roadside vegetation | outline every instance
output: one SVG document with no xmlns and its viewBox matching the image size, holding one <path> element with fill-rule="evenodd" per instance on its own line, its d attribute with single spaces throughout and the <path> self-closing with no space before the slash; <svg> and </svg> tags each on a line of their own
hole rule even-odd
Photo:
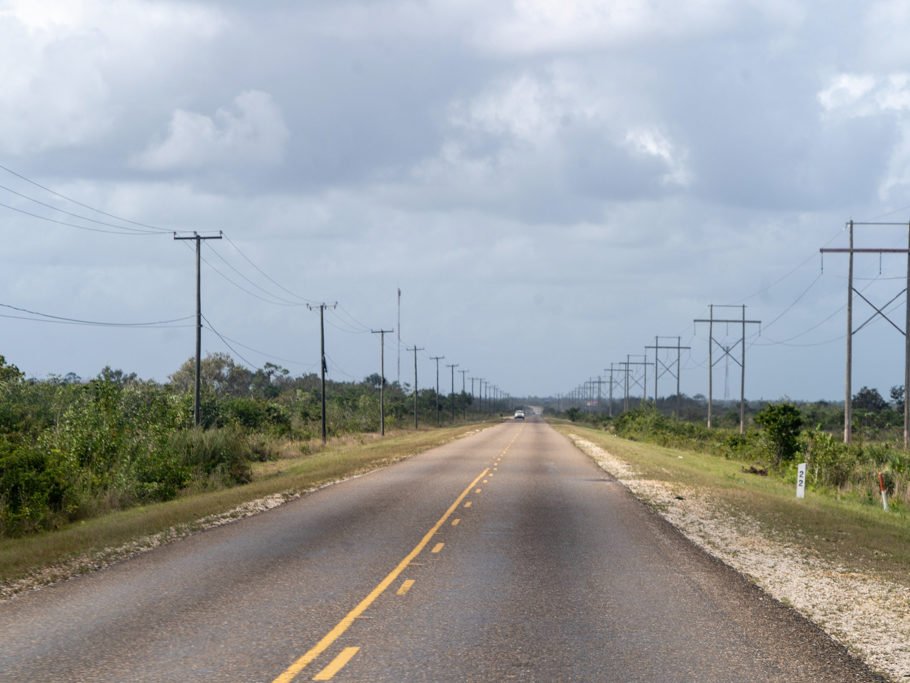
<svg viewBox="0 0 910 683">
<path fill-rule="evenodd" d="M 795 481 L 769 471 L 765 476 L 767 462 L 709 453 L 699 446 L 665 445 L 637 438 L 622 437 L 597 425 L 556 419 L 551 423 L 564 434 L 575 434 L 594 443 L 635 469 L 637 480 L 659 482 L 677 493 L 681 500 L 695 491 L 700 499 L 711 501 L 726 526 L 740 528 L 747 537 L 751 532 L 750 522 L 757 522 L 764 534 L 785 545 L 825 559 L 844 570 L 879 576 L 910 587 L 910 530 L 905 507 L 891 507 L 888 513 L 883 512 L 879 498 L 877 506 L 856 493 L 839 493 L 835 490 L 810 487 L 804 500 L 795 498 Z"/>
<path fill-rule="evenodd" d="M 29 379 L 0 355 L 0 539 L 21 537 L 56 529 L 108 513 L 248 484 L 254 480 L 257 464 L 309 455 L 322 451 L 320 378 L 313 374 L 293 378 L 286 369 L 270 364 L 252 372 L 221 353 L 204 358 L 201 370 L 201 427 L 194 427 L 193 398 L 194 362 L 188 361 L 163 384 L 107 368 L 88 382 L 73 376 Z M 326 382 L 327 433 L 331 441 L 379 431 L 380 376 L 373 375 L 360 382 Z M 465 393 L 438 397 L 432 388 L 418 393 L 418 413 L 422 425 L 436 424 L 438 399 L 441 423 L 450 423 L 453 402 L 458 424 L 471 414 L 471 397 Z M 413 394 L 409 387 L 385 382 L 385 429 L 413 428 Z"/>
<path fill-rule="evenodd" d="M 183 492 L 173 500 L 143 504 L 67 524 L 54 531 L 0 539 L 0 598 L 23 589 L 14 587 L 17 581 L 25 579 L 25 588 L 55 581 L 129 555 L 136 551 L 205 527 L 213 516 L 238 514 L 237 509 L 275 495 L 285 498 L 401 460 L 482 428 L 476 422 L 435 428 L 387 431 L 384 439 L 374 432 L 331 437 L 325 445 L 317 441 L 302 449 L 292 446 L 280 452 L 275 460 L 251 462 L 251 482 L 231 487 L 217 487 L 201 492 Z"/>
<path fill-rule="evenodd" d="M 739 411 L 728 405 L 714 422 L 721 425 L 708 430 L 703 415 L 688 415 L 695 418 L 677 420 L 649 404 L 611 418 L 602 413 L 584 412 L 572 407 L 561 415 L 571 421 L 599 428 L 624 438 L 710 454 L 739 462 L 750 471 L 775 478 L 795 485 L 798 463 L 807 463 L 807 489 L 839 498 L 848 498 L 865 504 L 881 506 L 879 473 L 885 486 L 891 511 L 903 515 L 910 506 L 910 454 L 903 446 L 903 391 L 899 386 L 892 389 L 892 403 L 887 402 L 876 390 L 863 387 L 854 397 L 854 442 L 849 444 L 842 443 L 843 409 L 831 403 L 797 403 L 789 401 L 751 405 L 744 434 L 739 434 Z"/>
</svg>

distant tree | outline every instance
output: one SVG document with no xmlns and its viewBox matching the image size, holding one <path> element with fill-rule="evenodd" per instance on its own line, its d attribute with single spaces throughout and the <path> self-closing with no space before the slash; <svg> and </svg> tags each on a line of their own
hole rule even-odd
<svg viewBox="0 0 910 683">
<path fill-rule="evenodd" d="M 889 408 L 888 404 L 876 389 L 864 386 L 852 397 L 852 404 L 853 408 L 870 412 L 881 412 Z"/>
<path fill-rule="evenodd" d="M 253 372 L 237 364 L 227 353 L 214 353 L 203 358 L 200 365 L 200 380 L 203 385 L 213 389 L 216 393 L 238 397 L 249 395 L 252 383 Z M 170 381 L 173 387 L 184 392 L 192 391 L 195 383 L 195 359 L 190 357 L 175 373 L 170 376 Z"/>
<path fill-rule="evenodd" d="M 894 404 L 895 410 L 900 413 L 903 413 L 904 409 L 904 385 L 896 385 L 891 387 L 890 392 L 890 396 Z"/>
<path fill-rule="evenodd" d="M 252 391 L 255 395 L 268 398 L 276 398 L 281 392 L 283 387 L 289 382 L 290 370 L 268 362 L 262 368 L 255 371 L 251 378 Z"/>
<path fill-rule="evenodd" d="M 13 382 L 18 382 L 24 377 L 23 373 L 14 364 L 7 364 L 5 357 L 0 354 L 0 383 Z"/>
<path fill-rule="evenodd" d="M 135 383 L 138 379 L 136 373 L 132 373 L 126 374 L 122 369 L 112 369 L 109 365 L 104 367 L 98 376 L 100 380 L 121 386 L 124 386 Z"/>
<path fill-rule="evenodd" d="M 364 379 L 363 383 L 367 385 L 378 389 L 381 383 L 388 387 L 389 384 L 386 378 L 381 378 L 379 373 L 373 373 Z"/>
</svg>

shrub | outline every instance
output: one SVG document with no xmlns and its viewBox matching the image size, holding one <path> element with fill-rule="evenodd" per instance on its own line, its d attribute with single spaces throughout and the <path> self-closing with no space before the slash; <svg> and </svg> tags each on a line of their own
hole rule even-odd
<svg viewBox="0 0 910 683">
<path fill-rule="evenodd" d="M 793 404 L 788 403 L 770 404 L 754 416 L 755 423 L 762 427 L 767 438 L 776 464 L 780 464 L 793 460 L 798 450 L 798 439 L 803 420 L 801 413 Z"/>
<path fill-rule="evenodd" d="M 18 444 L 10 444 L 4 440 L 1 445 L 0 464 L 0 535 L 14 535 L 53 528 L 66 518 L 79 507 L 78 493 L 73 484 L 76 479 L 76 473 L 59 455 L 36 448 Z"/>
<path fill-rule="evenodd" d="M 205 487 L 213 483 L 227 486 L 249 482 L 253 478 L 249 460 L 252 454 L 249 443 L 235 428 L 218 428 L 207 430 L 194 428 L 173 433 L 168 440 L 168 448 L 176 457 L 178 462 L 189 469 L 192 478 L 198 486 Z"/>
</svg>

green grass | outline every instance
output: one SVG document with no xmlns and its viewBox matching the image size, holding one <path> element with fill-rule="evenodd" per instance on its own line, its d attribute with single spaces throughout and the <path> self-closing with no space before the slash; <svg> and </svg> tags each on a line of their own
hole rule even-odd
<svg viewBox="0 0 910 683">
<path fill-rule="evenodd" d="M 197 521 L 205 517 L 225 512 L 241 504 L 276 493 L 305 491 L 324 484 L 375 469 L 445 443 L 478 428 L 477 423 L 455 427 L 390 433 L 384 439 L 374 435 L 351 436 L 334 440 L 305 456 L 296 448 L 286 450 L 284 457 L 276 461 L 255 464 L 253 481 L 246 485 L 182 497 L 172 501 L 128 509 L 66 526 L 58 530 L 27 537 L 0 540 L 0 583 L 6 583 L 28 575 L 34 571 L 76 557 L 90 555 L 174 528 L 181 529 L 192 528 Z"/>
<path fill-rule="evenodd" d="M 643 478 L 678 484 L 700 490 L 715 501 L 733 518 L 740 515 L 755 519 L 767 535 L 776 540 L 814 550 L 822 557 L 851 570 L 871 573 L 910 586 L 910 520 L 904 510 L 885 513 L 879 505 L 865 503 L 853 497 L 807 491 L 805 500 L 796 499 L 794 486 L 772 476 L 761 476 L 743 472 L 743 462 L 686 450 L 668 448 L 620 438 L 598 430 L 574 424 L 554 421 L 552 425 L 564 434 L 574 433 L 597 444 L 618 458 L 634 466 Z"/>
</svg>

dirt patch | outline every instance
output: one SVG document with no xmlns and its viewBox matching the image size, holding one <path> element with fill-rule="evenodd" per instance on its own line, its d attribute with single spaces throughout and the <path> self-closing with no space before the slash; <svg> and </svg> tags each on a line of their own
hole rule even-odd
<svg viewBox="0 0 910 683">
<path fill-rule="evenodd" d="M 796 540 L 789 544 L 772 540 L 755 520 L 734 511 L 696 490 L 675 484 L 644 479 L 629 465 L 597 445 L 575 434 L 569 434 L 574 443 L 603 469 L 613 475 L 637 497 L 647 503 L 697 545 L 749 578 L 770 595 L 800 612 L 876 670 L 897 680 L 910 679 L 910 588 L 833 564 Z"/>
</svg>

